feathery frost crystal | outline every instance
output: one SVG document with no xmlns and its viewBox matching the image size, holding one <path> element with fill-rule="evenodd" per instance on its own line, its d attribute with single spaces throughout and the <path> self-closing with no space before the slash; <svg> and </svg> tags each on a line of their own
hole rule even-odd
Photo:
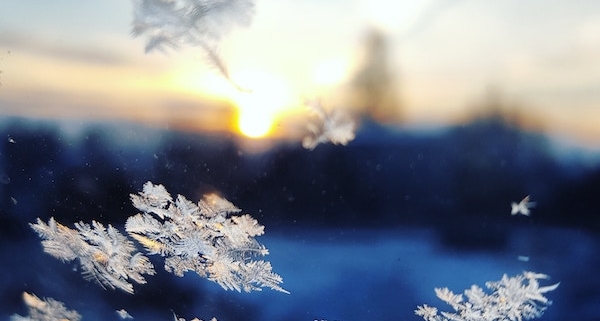
<svg viewBox="0 0 600 321">
<path fill-rule="evenodd" d="M 183 45 L 202 46 L 217 42 L 235 26 L 249 26 L 254 15 L 254 2 L 250 0 L 134 0 L 134 17 L 132 31 L 133 36 L 147 35 L 146 53 L 155 49 L 163 50 L 165 46 L 177 48 Z"/>
<path fill-rule="evenodd" d="M 529 195 L 526 196 L 526 197 L 521 200 L 518 204 L 514 202 L 511 203 L 511 215 L 515 215 L 520 214 L 527 216 L 531 215 L 530 214 L 530 209 L 534 207 L 536 202 L 532 202 Z"/>
<path fill-rule="evenodd" d="M 159 50 L 164 51 L 166 46 L 175 49 L 188 45 L 201 48 L 206 55 L 207 60 L 236 88 L 242 91 L 246 90 L 235 83 L 231 78 L 228 68 L 218 54 L 217 46 L 220 41 L 234 26 L 248 26 L 251 22 L 255 12 L 254 1 L 250 0 L 134 0 L 134 16 L 132 25 L 132 33 L 134 37 L 143 35 L 147 36 L 145 51 Z"/>
<path fill-rule="evenodd" d="M 10 320 L 13 321 L 77 321 L 81 320 L 81 317 L 77 311 L 68 310 L 63 303 L 50 298 L 40 299 L 34 294 L 30 294 L 24 291 L 23 295 L 23 299 L 28 308 L 29 315 L 25 317 L 17 314 L 12 315 Z"/>
<path fill-rule="evenodd" d="M 308 123 L 308 129 L 311 133 L 303 139 L 302 144 L 304 148 L 312 150 L 319 144 L 329 142 L 336 144 L 346 145 L 347 143 L 355 138 L 355 123 L 347 114 L 337 109 L 330 112 L 327 112 L 317 100 L 316 102 L 309 102 L 307 105 L 316 116 L 318 117 L 319 121 L 315 123 Z"/>
<path fill-rule="evenodd" d="M 509 277 L 505 274 L 500 281 L 486 283 L 486 287 L 494 292 L 489 295 L 481 288 L 473 284 L 470 289 L 463 291 L 468 301 L 463 300 L 463 294 L 455 294 L 447 288 L 435 288 L 436 296 L 452 307 L 455 312 L 438 312 L 437 308 L 424 305 L 418 307 L 415 313 L 427 321 L 486 321 L 501 320 L 522 321 L 541 317 L 547 306 L 552 303 L 542 294 L 556 289 L 559 283 L 540 288 L 538 279 L 547 279 L 548 275 L 531 272 L 525 272 L 514 277 Z"/>
<path fill-rule="evenodd" d="M 186 321 L 185 318 L 179 317 L 174 313 L 173 314 L 173 320 L 176 321 Z M 203 321 L 203 320 L 196 318 L 195 318 L 190 321 Z M 217 321 L 217 319 L 213 317 L 210 321 Z"/>
<path fill-rule="evenodd" d="M 147 182 L 139 195 L 131 195 L 134 206 L 143 212 L 129 218 L 126 224 L 126 231 L 144 246 L 150 254 L 158 254 L 165 257 L 165 270 L 182 277 L 185 271 L 194 271 L 199 275 L 217 283 L 225 289 L 249 292 L 266 287 L 285 293 L 289 293 L 278 285 L 282 282 L 282 277 L 272 272 L 271 263 L 253 258 L 268 255 L 268 250 L 253 237 L 264 234 L 264 227 L 249 215 L 233 216 L 227 217 L 232 213 L 237 213 L 241 210 L 228 201 L 214 194 L 205 195 L 196 205 L 179 194 L 174 201 L 163 185 L 157 185 Z"/>
<path fill-rule="evenodd" d="M 118 288 L 129 293 L 134 292 L 130 279 L 141 284 L 147 283 L 142 274 L 154 275 L 155 271 L 153 266 L 146 256 L 136 250 L 134 243 L 109 224 L 107 229 L 101 223 L 93 221 L 91 226 L 83 222 L 75 223 L 76 231 L 56 222 L 52 216 L 46 225 L 39 217 L 36 224 L 29 224 L 38 234 L 43 239 L 42 243 L 45 252 L 64 261 L 71 261 L 77 258 L 81 265 L 83 274 L 86 279 L 95 281 L 103 287 L 114 289 Z"/>
</svg>

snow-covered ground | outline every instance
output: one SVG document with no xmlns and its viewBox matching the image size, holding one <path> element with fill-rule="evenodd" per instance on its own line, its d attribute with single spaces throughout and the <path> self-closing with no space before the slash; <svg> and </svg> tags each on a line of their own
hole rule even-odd
<svg viewBox="0 0 600 321">
<path fill-rule="evenodd" d="M 600 267 L 600 237 L 575 230 L 553 229 L 532 227 L 507 231 L 509 238 L 507 246 L 499 250 L 462 250 L 445 245 L 433 230 L 417 229 L 370 229 L 284 230 L 275 232 L 259 238 L 271 251 L 266 259 L 271 261 L 274 271 L 284 277 L 283 287 L 292 293 L 290 295 L 268 290 L 251 293 L 226 292 L 216 284 L 191 273 L 182 278 L 163 272 L 160 261 L 154 261 L 159 274 L 148 278 L 148 284 L 135 286 L 136 294 L 132 295 L 103 289 L 95 284 L 82 279 L 73 263 L 64 264 L 43 252 L 36 237 L 31 234 L 31 242 L 19 244 L 2 243 L 2 277 L 0 283 L 3 299 L 0 318 L 6 318 L 13 313 L 27 314 L 20 295 L 22 291 L 32 292 L 41 297 L 52 297 L 80 313 L 84 320 L 119 320 L 116 310 L 125 309 L 137 320 L 172 320 L 174 312 L 190 321 L 194 316 L 206 320 L 216 316 L 220 321 L 237 320 L 421 320 L 413 312 L 417 305 L 427 304 L 448 312 L 451 308 L 435 297 L 434 287 L 447 287 L 459 294 L 474 283 L 484 287 L 486 281 L 499 280 L 503 274 L 516 275 L 524 271 L 534 271 L 552 276 L 542 286 L 560 282 L 559 288 L 546 294 L 554 302 L 540 320 L 596 320 L 600 314 L 600 277 L 596 274 Z"/>
</svg>

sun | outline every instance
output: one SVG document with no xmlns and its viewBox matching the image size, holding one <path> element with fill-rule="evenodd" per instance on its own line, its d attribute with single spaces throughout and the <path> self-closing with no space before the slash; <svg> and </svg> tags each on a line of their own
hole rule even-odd
<svg viewBox="0 0 600 321">
<path fill-rule="evenodd" d="M 259 138 L 267 136 L 271 133 L 278 118 L 284 110 L 290 107 L 293 103 L 293 99 L 289 87 L 283 78 L 265 72 L 255 71 L 248 71 L 233 76 L 235 80 L 241 84 L 246 88 L 250 88 L 248 92 L 238 92 L 234 95 L 233 99 L 238 111 L 238 117 L 237 122 L 238 130 L 244 135 L 251 138 Z"/>
<path fill-rule="evenodd" d="M 251 138 L 259 138 L 267 136 L 271 131 L 273 125 L 274 119 L 271 115 L 265 114 L 258 112 L 253 112 L 249 110 L 240 110 L 238 116 L 238 121 L 237 125 L 240 132 L 244 135 Z"/>
</svg>

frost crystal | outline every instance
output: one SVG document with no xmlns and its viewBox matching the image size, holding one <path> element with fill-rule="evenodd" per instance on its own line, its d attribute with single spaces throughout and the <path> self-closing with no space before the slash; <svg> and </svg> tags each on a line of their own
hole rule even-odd
<svg viewBox="0 0 600 321">
<path fill-rule="evenodd" d="M 134 36 L 145 34 L 148 38 L 146 50 L 160 49 L 164 46 L 178 47 L 184 44 L 196 45 L 220 40 L 234 25 L 245 26 L 250 24 L 254 14 L 254 2 L 250 0 L 135 0 L 134 5 L 134 16 L 132 32 Z"/>
<path fill-rule="evenodd" d="M 308 126 L 308 130 L 310 131 L 310 135 L 305 137 L 302 143 L 304 148 L 313 150 L 320 143 L 330 142 L 336 144 L 346 145 L 347 143 L 355 138 L 355 124 L 348 115 L 339 110 L 334 110 L 329 113 L 323 108 L 319 102 L 313 102 L 306 105 L 315 113 L 319 120 L 317 123 L 310 123 Z"/>
<path fill-rule="evenodd" d="M 502 320 L 521 321 L 540 317 L 551 302 L 543 294 L 557 288 L 559 283 L 543 287 L 539 287 L 538 279 L 547 279 L 548 275 L 530 272 L 525 272 L 512 278 L 504 275 L 500 281 L 486 283 L 486 287 L 495 292 L 488 294 L 479 287 L 473 284 L 470 289 L 464 291 L 464 296 L 469 300 L 464 302 L 462 294 L 455 294 L 447 288 L 435 289 L 436 295 L 442 300 L 449 304 L 454 309 L 455 313 L 445 312 L 438 313 L 436 308 L 425 305 L 418 307 L 415 313 L 427 321 L 483 321 Z"/>
<path fill-rule="evenodd" d="M 24 317 L 17 314 L 12 315 L 10 320 L 13 321 L 78 321 L 82 319 L 78 312 L 67 310 L 63 303 L 50 298 L 46 298 L 43 300 L 39 299 L 36 295 L 25 292 L 23 294 L 23 299 L 28 308 L 29 315 Z"/>
<path fill-rule="evenodd" d="M 124 309 L 119 309 L 121 310 L 116 310 L 116 312 L 120 319 L 124 319 L 122 320 L 129 319 L 135 319 Z"/>
<path fill-rule="evenodd" d="M 520 214 L 527 216 L 531 215 L 530 214 L 530 209 L 534 207 L 536 202 L 532 202 L 529 195 L 526 196 L 526 197 L 521 200 L 518 204 L 514 202 L 511 203 L 511 215 L 515 215 Z"/>
<path fill-rule="evenodd" d="M 38 234 L 43 239 L 42 243 L 45 252 L 64 261 L 78 259 L 81 265 L 83 274 L 86 279 L 95 281 L 103 287 L 114 289 L 118 288 L 129 293 L 134 292 L 131 280 L 141 284 L 147 283 L 142 274 L 154 275 L 154 268 L 146 256 L 136 251 L 134 243 L 109 224 L 107 229 L 100 223 L 93 221 L 91 225 L 81 222 L 75 224 L 76 230 L 57 223 L 52 216 L 46 225 L 39 217 L 36 224 L 29 224 Z"/>
<path fill-rule="evenodd" d="M 179 194 L 175 201 L 162 185 L 157 185 L 147 182 L 139 195 L 131 194 L 133 205 L 143 212 L 129 218 L 125 226 L 128 233 L 145 247 L 150 254 L 158 254 L 165 257 L 165 269 L 180 277 L 187 271 L 194 271 L 199 275 L 217 283 L 225 289 L 249 292 L 266 287 L 285 293 L 289 293 L 278 285 L 283 281 L 280 276 L 272 272 L 271 263 L 253 258 L 268 255 L 268 250 L 253 237 L 264 234 L 264 227 L 249 215 L 233 216 L 227 217 L 232 213 L 237 213 L 241 210 L 228 201 L 214 194 L 206 195 L 196 205 Z"/>
<path fill-rule="evenodd" d="M 165 47 L 178 48 L 185 45 L 198 46 L 206 53 L 206 57 L 213 66 L 237 89 L 244 90 L 232 81 L 227 67 L 217 53 L 217 46 L 222 37 L 229 32 L 232 27 L 249 25 L 254 15 L 254 0 L 134 0 L 134 15 L 132 31 L 133 36 L 146 35 L 147 39 L 145 51 L 149 52 L 156 49 L 163 51 Z"/>
<path fill-rule="evenodd" d="M 176 313 L 173 313 L 174 321 L 186 321 L 185 318 L 178 317 L 178 316 L 174 314 Z M 196 318 L 195 318 L 190 321 L 203 321 L 203 320 Z M 217 319 L 213 317 L 210 321 L 217 321 Z"/>
</svg>

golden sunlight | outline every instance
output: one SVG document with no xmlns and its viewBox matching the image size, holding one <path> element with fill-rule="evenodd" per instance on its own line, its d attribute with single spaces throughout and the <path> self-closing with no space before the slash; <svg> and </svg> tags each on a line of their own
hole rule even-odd
<svg viewBox="0 0 600 321">
<path fill-rule="evenodd" d="M 316 85 L 323 86 L 330 86 L 337 85 L 341 83 L 348 77 L 349 63 L 342 58 L 331 58 L 320 61 L 316 64 L 313 70 L 313 78 Z"/>
<path fill-rule="evenodd" d="M 232 97 L 234 102 L 238 109 L 238 128 L 241 133 L 247 137 L 256 138 L 264 137 L 270 134 L 277 120 L 286 109 L 291 108 L 295 99 L 284 79 L 263 72 L 253 71 L 246 72 L 233 75 L 233 79 L 241 84 L 244 88 L 248 88 L 249 92 L 236 92 Z"/>
<path fill-rule="evenodd" d="M 271 115 L 268 115 L 260 113 L 255 113 L 248 110 L 240 110 L 238 117 L 238 128 L 242 134 L 251 138 L 258 138 L 263 137 L 268 135 L 271 130 L 274 119 Z"/>
</svg>

